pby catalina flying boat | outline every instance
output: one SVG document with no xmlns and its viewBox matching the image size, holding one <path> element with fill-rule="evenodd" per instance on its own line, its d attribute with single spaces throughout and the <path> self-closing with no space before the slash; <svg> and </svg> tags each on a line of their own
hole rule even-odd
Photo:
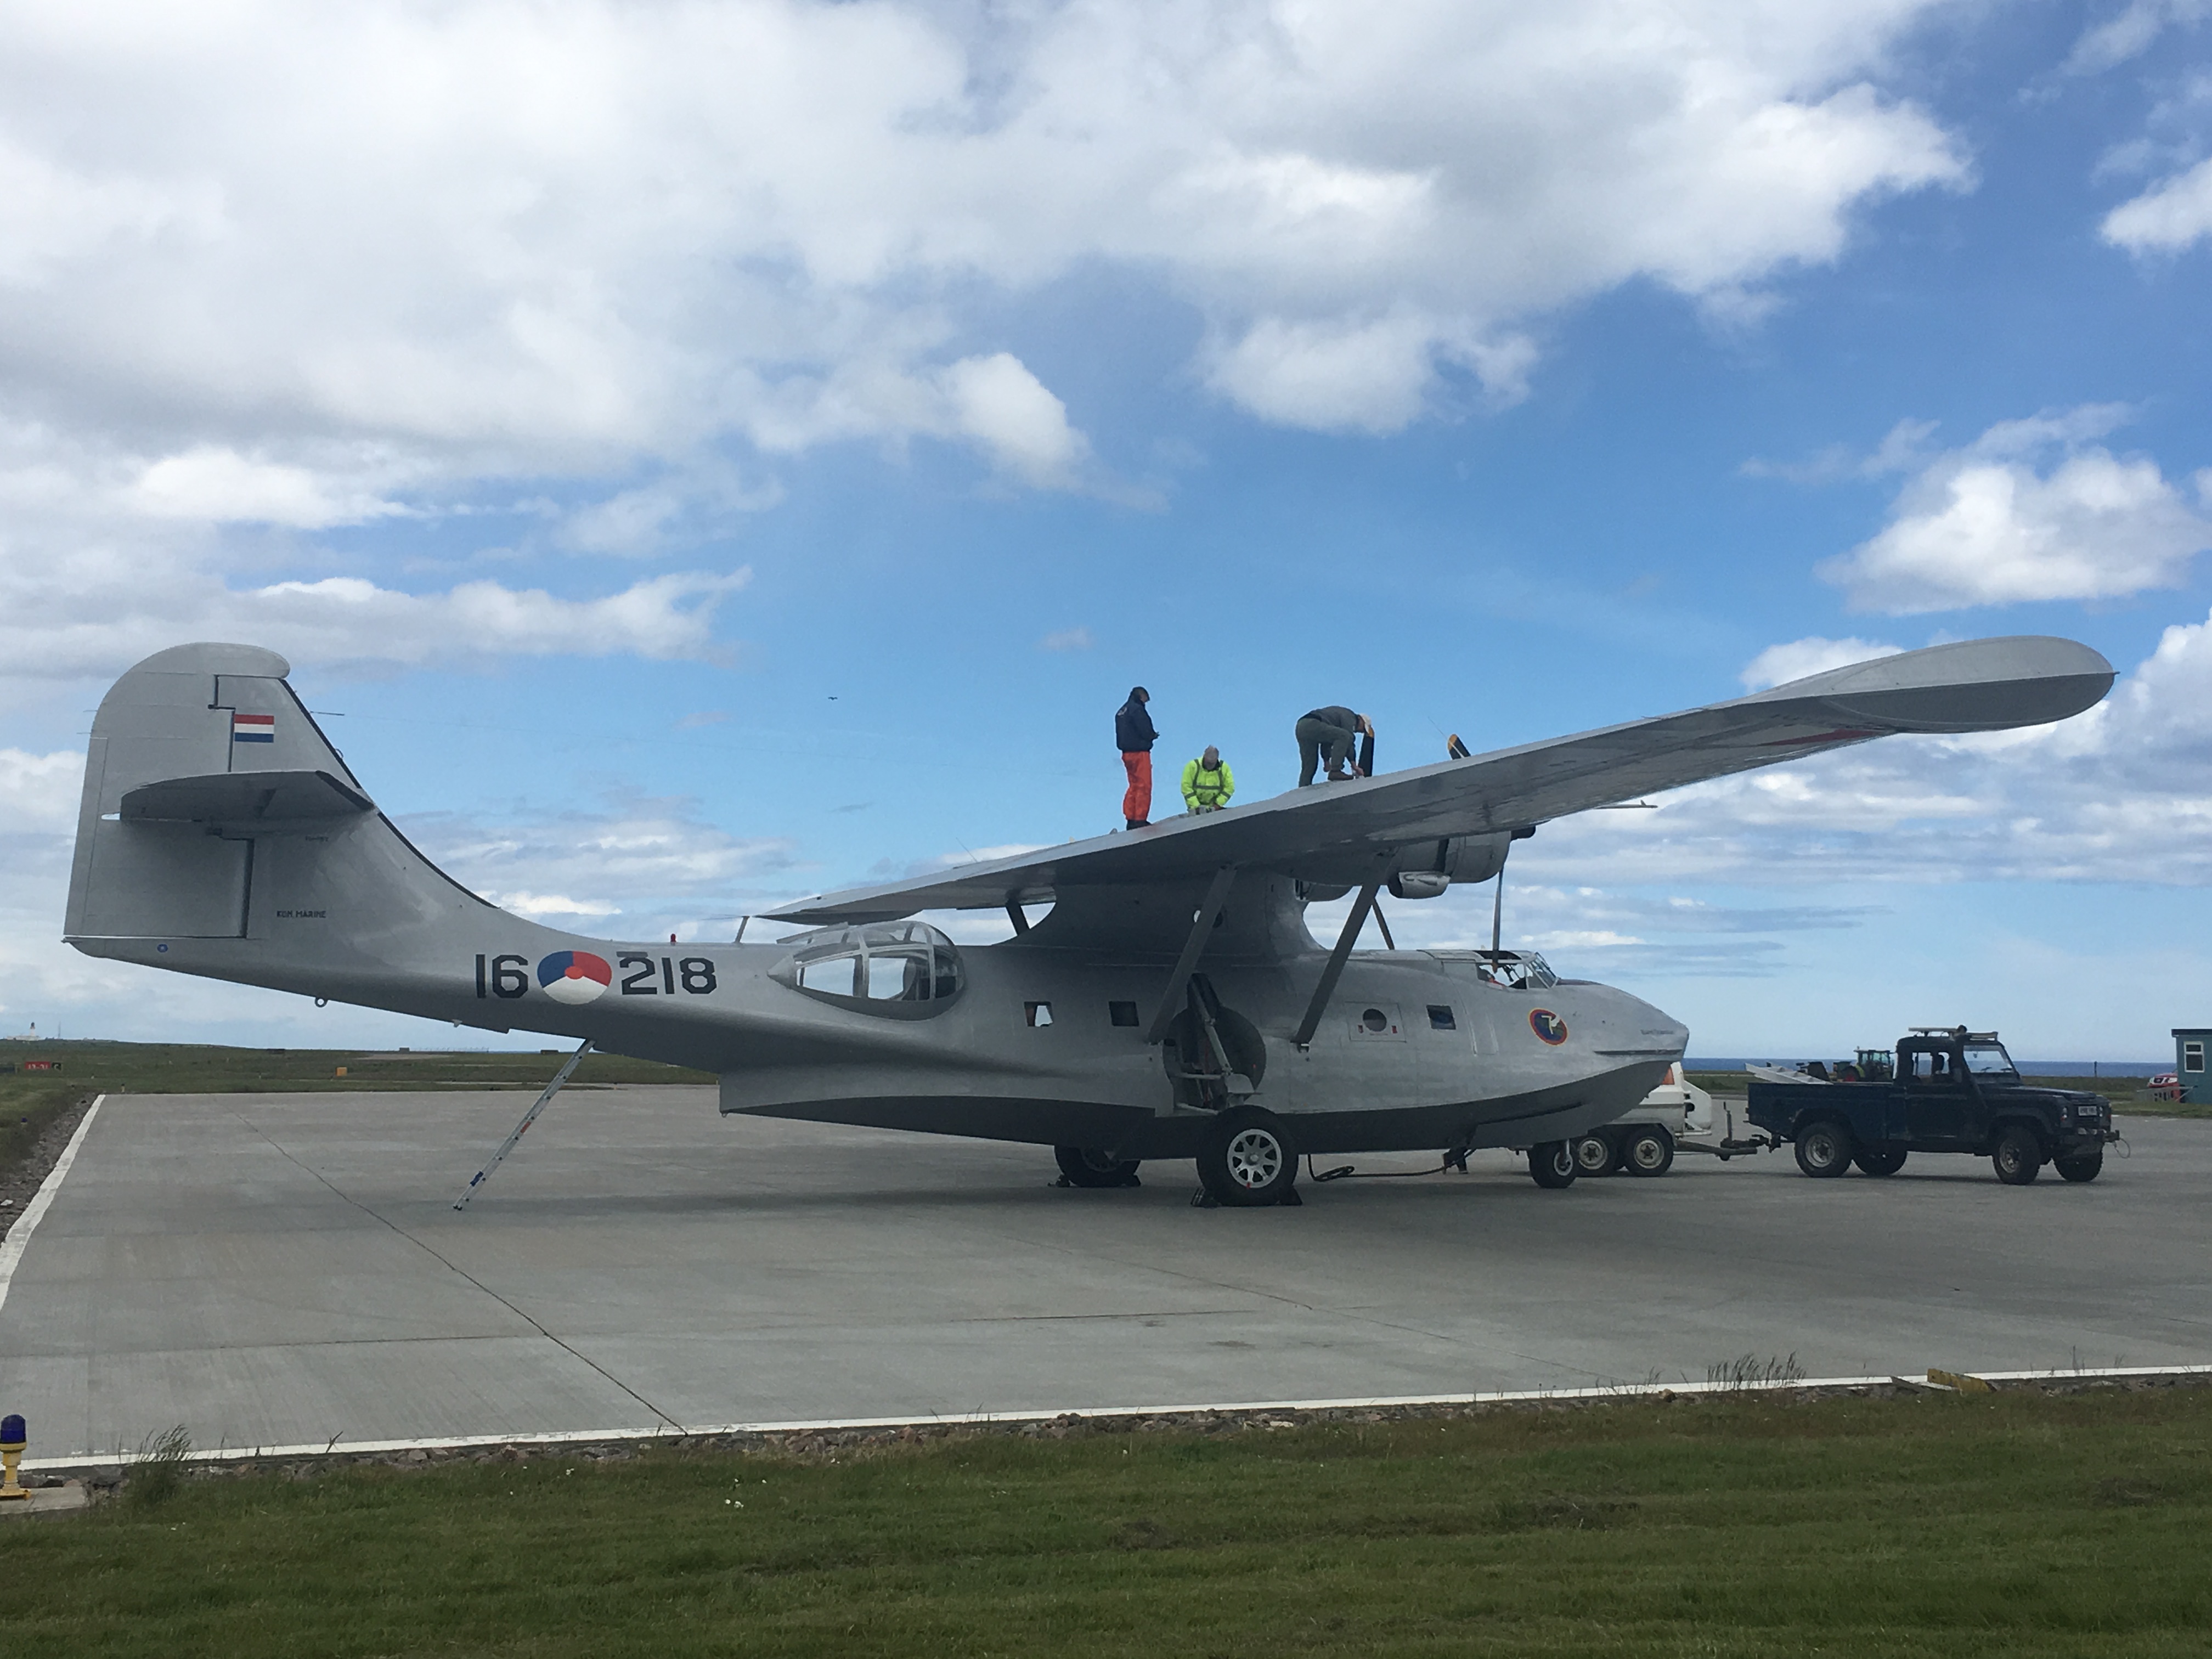
<svg viewBox="0 0 2212 1659">
<path fill-rule="evenodd" d="M 815 896 L 771 914 L 811 928 L 774 944 L 623 944 L 571 935 L 502 911 L 443 875 L 380 811 L 289 685 L 284 659 L 252 646 L 197 643 L 159 652 L 125 674 L 105 697 L 93 726 L 66 917 L 66 939 L 86 954 L 486 1028 L 547 1032 L 720 1074 L 721 1112 L 902 1128 L 1049 1145 L 1073 1185 L 1125 1185 L 1142 1159 L 1195 1158 L 1203 1187 L 1224 1205 L 1290 1200 L 1301 1153 L 1524 1146 L 1543 1185 L 1571 1182 L 1571 1139 L 1632 1108 L 1685 1053 L 1681 1024 L 1620 989 L 1556 977 L 1537 956 L 1495 951 L 1353 950 L 1381 893 L 1418 901 L 1499 875 L 1512 842 L 1559 817 L 1891 735 L 2002 730 L 2063 720 L 2099 702 L 2115 677 L 2099 653 L 2062 638 L 2015 637 L 1948 644 L 1843 668 L 1694 710 L 1321 787 L 898 883 Z M 1005 910 L 1015 936 L 990 946 L 957 945 L 916 914 L 942 908 Z M 1307 903 L 1357 894 L 1332 944 L 1309 933 Z"/>
</svg>

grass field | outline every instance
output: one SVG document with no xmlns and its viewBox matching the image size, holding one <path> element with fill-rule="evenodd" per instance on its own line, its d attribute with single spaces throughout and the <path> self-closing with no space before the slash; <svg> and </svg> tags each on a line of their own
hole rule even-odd
<svg viewBox="0 0 2212 1659">
<path fill-rule="evenodd" d="M 88 1655 L 2203 1655 L 2212 1644 L 2212 1389 L 2104 1390 L 2061 1396 L 2014 1394 L 1796 1402 L 1758 1395 L 1208 1437 L 1099 1431 L 1062 1441 L 980 1437 L 827 1461 L 670 1452 L 599 1464 L 578 1457 L 185 1481 L 165 1500 L 122 1498 L 81 1516 L 0 1525 L 10 1652 Z"/>
</svg>

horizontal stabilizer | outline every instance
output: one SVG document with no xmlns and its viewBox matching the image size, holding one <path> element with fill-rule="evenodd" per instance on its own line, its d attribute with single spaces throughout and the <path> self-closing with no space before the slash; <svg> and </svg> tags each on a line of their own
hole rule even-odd
<svg viewBox="0 0 2212 1659">
<path fill-rule="evenodd" d="M 331 819 L 351 817 L 374 810 L 374 803 L 352 786 L 322 770 L 263 770 L 163 779 L 127 791 L 119 801 L 119 817 L 125 822 L 185 822 L 233 826 L 256 826 L 275 830 L 289 828 L 308 829 Z"/>
</svg>

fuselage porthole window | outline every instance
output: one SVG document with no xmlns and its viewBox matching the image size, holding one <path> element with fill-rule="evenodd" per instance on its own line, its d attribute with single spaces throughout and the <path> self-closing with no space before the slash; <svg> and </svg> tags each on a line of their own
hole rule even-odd
<svg viewBox="0 0 2212 1659">
<path fill-rule="evenodd" d="M 819 930 L 785 942 L 797 948 L 769 973 L 771 979 L 810 997 L 843 1008 L 896 1018 L 927 1018 L 945 1011 L 962 992 L 964 976 L 958 951 L 949 939 L 927 923 L 903 921 Z"/>
</svg>

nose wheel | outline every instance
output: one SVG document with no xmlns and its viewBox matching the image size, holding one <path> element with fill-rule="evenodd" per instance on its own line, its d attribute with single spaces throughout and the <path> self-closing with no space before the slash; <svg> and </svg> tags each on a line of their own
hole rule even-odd
<svg viewBox="0 0 2212 1659">
<path fill-rule="evenodd" d="M 1565 1139 L 1536 1144 L 1528 1149 L 1530 1175 L 1538 1186 L 1547 1188 L 1564 1188 L 1572 1184 L 1579 1171 L 1573 1145 Z"/>
</svg>

